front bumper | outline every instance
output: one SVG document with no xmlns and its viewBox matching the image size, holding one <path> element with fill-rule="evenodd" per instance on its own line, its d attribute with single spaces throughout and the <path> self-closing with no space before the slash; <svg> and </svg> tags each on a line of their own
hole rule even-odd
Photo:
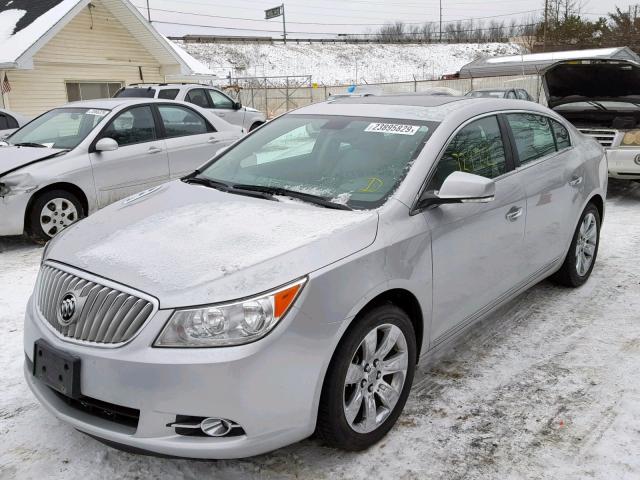
<svg viewBox="0 0 640 480">
<path fill-rule="evenodd" d="M 264 453 L 306 438 L 314 431 L 322 379 L 332 351 L 331 346 L 339 325 L 313 320 L 294 307 L 273 332 L 260 341 L 239 347 L 178 349 L 174 348 L 152 348 L 152 343 L 171 312 L 161 309 L 130 343 L 118 348 L 103 348 L 71 343 L 61 338 L 48 327 L 33 300 L 28 303 L 24 330 L 25 376 L 28 384 L 39 401 L 57 417 L 88 434 L 108 442 L 159 454 L 182 457 L 220 459 L 245 457 Z M 33 359 L 34 342 L 42 338 L 52 346 L 77 356 L 81 361 L 81 394 L 100 401 L 140 411 L 137 426 L 128 427 L 73 407 L 47 386 L 33 376 L 29 366 Z M 178 415 L 226 418 L 243 427 L 244 435 L 218 438 L 179 435 L 168 424 L 176 421 Z M 304 300 L 305 291 L 297 301 Z"/>
<path fill-rule="evenodd" d="M 23 192 L 12 193 L 0 198 L 0 236 L 19 235 L 23 234 L 24 230 L 24 226 L 25 214 L 29 200 L 30 194 Z"/>
<path fill-rule="evenodd" d="M 640 148 L 630 148 L 612 148 L 606 150 L 608 163 L 609 176 L 613 178 L 632 180 L 640 179 Z"/>
</svg>

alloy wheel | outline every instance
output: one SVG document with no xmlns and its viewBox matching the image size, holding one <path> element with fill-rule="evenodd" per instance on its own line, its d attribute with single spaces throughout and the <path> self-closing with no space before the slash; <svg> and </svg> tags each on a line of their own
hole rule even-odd
<svg viewBox="0 0 640 480">
<path fill-rule="evenodd" d="M 364 338 L 354 353 L 348 368 L 345 380 L 343 406 L 345 416 L 348 424 L 355 431 L 363 434 L 372 432 L 382 424 L 394 409 L 402 392 L 406 377 L 408 364 L 407 342 L 403 333 L 397 326 L 390 324 L 383 324 L 372 329 Z"/>
<path fill-rule="evenodd" d="M 50 237 L 54 236 L 65 228 L 78 220 L 78 212 L 74 204 L 66 198 L 54 198 L 45 204 L 40 214 L 40 224 L 42 231 Z"/>
<path fill-rule="evenodd" d="M 586 275 L 592 265 L 596 249 L 598 238 L 597 223 L 595 215 L 592 213 L 588 213 L 583 219 L 580 226 L 578 238 L 576 245 L 576 268 L 578 275 L 582 276 Z"/>
</svg>

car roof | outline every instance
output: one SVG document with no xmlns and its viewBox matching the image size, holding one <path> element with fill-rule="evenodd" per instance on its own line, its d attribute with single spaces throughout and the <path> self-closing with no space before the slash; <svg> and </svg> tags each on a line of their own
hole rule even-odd
<svg viewBox="0 0 640 480">
<path fill-rule="evenodd" d="M 71 102 L 56 108 L 74 107 L 81 108 L 91 108 L 112 110 L 121 106 L 126 106 L 130 105 L 154 103 L 169 103 L 184 104 L 184 102 L 175 101 L 167 99 L 162 99 L 139 97 L 120 97 L 116 98 L 112 98 L 87 100 Z"/>
<path fill-rule="evenodd" d="M 448 118 L 455 120 L 458 116 L 462 119 L 484 113 L 511 110 L 526 110 L 556 116 L 546 108 L 535 103 L 523 100 L 511 99 L 499 99 L 484 97 L 454 96 L 435 96 L 418 93 L 414 94 L 382 95 L 378 96 L 339 98 L 306 106 L 290 112 L 294 114 L 354 116 L 377 118 L 404 119 L 408 120 L 442 122 Z"/>
<path fill-rule="evenodd" d="M 496 87 L 498 88 L 479 88 L 471 90 L 472 91 L 479 91 L 477 92 L 490 91 L 496 92 L 498 91 L 502 92 L 514 89 L 523 89 L 521 88 L 516 87 L 506 88 L 502 88 Z"/>
</svg>

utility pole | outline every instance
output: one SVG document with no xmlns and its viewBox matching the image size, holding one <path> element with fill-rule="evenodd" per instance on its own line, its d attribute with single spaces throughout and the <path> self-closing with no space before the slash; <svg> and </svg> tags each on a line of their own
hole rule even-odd
<svg viewBox="0 0 640 480">
<path fill-rule="evenodd" d="M 440 0 L 439 5 L 439 43 L 442 43 L 442 0 Z"/>
<path fill-rule="evenodd" d="M 286 46 L 287 37 L 286 28 L 285 13 L 285 9 L 284 2 L 281 6 L 282 13 L 283 31 L 283 41 Z"/>
<path fill-rule="evenodd" d="M 545 0 L 544 18 L 543 35 L 543 52 L 547 51 L 546 50 L 547 27 L 548 23 L 548 0 Z"/>
<path fill-rule="evenodd" d="M 150 5 L 150 3 L 149 5 L 150 0 L 146 0 L 147 12 L 148 18 L 148 22 L 151 23 Z"/>
</svg>

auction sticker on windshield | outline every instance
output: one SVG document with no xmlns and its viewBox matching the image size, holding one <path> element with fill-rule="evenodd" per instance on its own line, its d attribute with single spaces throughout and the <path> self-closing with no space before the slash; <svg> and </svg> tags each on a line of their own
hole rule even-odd
<svg viewBox="0 0 640 480">
<path fill-rule="evenodd" d="M 405 135 L 414 135 L 420 128 L 420 126 L 412 125 L 399 124 L 381 123 L 370 123 L 364 131 L 366 132 L 383 133 L 387 133 Z"/>
<path fill-rule="evenodd" d="M 96 109 L 91 109 L 86 112 L 87 115 L 102 116 L 104 116 L 108 114 L 109 112 L 108 110 Z"/>
</svg>

